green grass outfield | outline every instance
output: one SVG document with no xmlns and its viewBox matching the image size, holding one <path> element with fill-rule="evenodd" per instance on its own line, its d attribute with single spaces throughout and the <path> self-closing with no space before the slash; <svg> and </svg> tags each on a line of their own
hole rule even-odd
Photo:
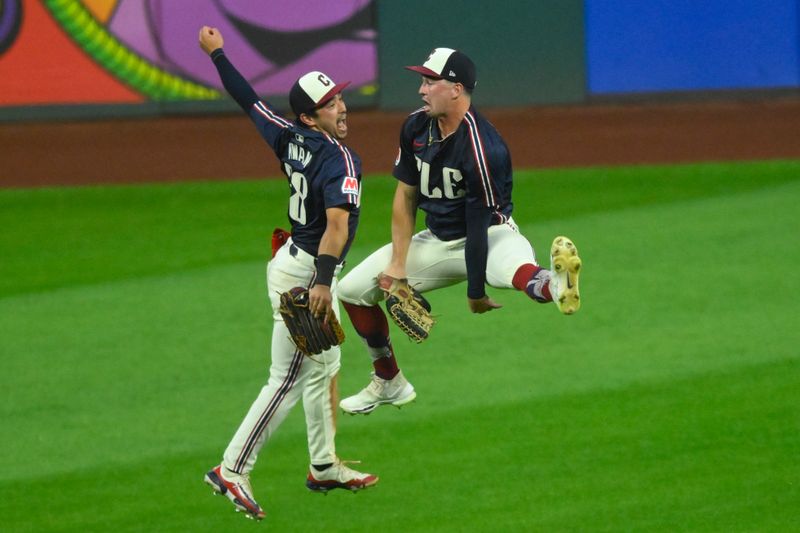
<svg viewBox="0 0 800 533">
<path fill-rule="evenodd" d="M 340 490 L 325 497 L 306 490 L 307 453 L 302 408 L 298 405 L 260 457 L 252 477 L 256 495 L 269 516 L 261 525 L 243 519 L 224 498 L 213 498 L 201 477 L 215 463 L 267 376 L 270 320 L 263 269 L 272 227 L 285 224 L 286 189 L 282 180 L 0 191 L 0 530 L 5 531 L 374 531 L 800 531 L 800 329 L 797 296 L 800 291 L 800 161 L 769 162 L 517 172 L 514 217 L 545 263 L 550 240 L 561 232 L 574 238 L 584 260 L 581 312 L 568 318 L 513 291 L 488 291 L 505 308 L 483 316 L 468 314 L 463 285 L 428 294 L 439 320 L 430 341 L 416 347 L 393 330 L 399 361 L 418 392 L 418 401 L 404 409 L 383 408 L 368 417 L 339 417 L 338 454 L 381 476 L 379 486 L 355 495 Z M 365 180 L 363 221 L 349 260 L 352 265 L 388 239 L 392 178 L 370 177 Z M 372 367 L 347 320 L 340 389 L 345 396 L 366 385 Z"/>
</svg>

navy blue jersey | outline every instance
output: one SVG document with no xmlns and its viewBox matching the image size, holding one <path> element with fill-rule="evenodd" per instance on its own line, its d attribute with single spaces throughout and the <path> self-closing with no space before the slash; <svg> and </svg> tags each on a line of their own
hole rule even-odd
<svg viewBox="0 0 800 533">
<path fill-rule="evenodd" d="M 327 226 L 326 208 L 339 207 L 349 211 L 348 239 L 339 259 L 343 261 L 355 235 L 360 211 L 361 173 L 361 161 L 354 152 L 326 133 L 310 129 L 299 123 L 286 120 L 266 103 L 260 100 L 250 85 L 228 60 L 220 47 L 210 54 L 227 91 L 254 122 L 260 133 L 273 150 L 281 163 L 281 171 L 287 176 L 290 194 L 287 214 L 292 228 L 292 240 L 299 247 L 313 256 L 317 256 L 320 242 Z"/>
<path fill-rule="evenodd" d="M 492 211 L 492 224 L 504 223 L 511 216 L 512 168 L 508 148 L 493 125 L 471 106 L 458 129 L 442 141 L 437 122 L 421 110 L 412 113 L 403 124 L 400 137 L 400 147 L 393 174 L 400 181 L 419 188 L 418 205 L 426 214 L 426 226 L 441 240 L 452 240 L 466 236 L 466 206 L 482 206 Z"/>
<path fill-rule="evenodd" d="M 512 188 L 512 164 L 507 146 L 493 125 L 471 106 L 456 131 L 442 140 L 436 119 L 430 117 L 421 109 L 411 114 L 403 124 L 400 137 L 400 146 L 393 173 L 398 180 L 418 188 L 418 207 L 426 213 L 426 225 L 437 238 L 447 241 L 465 237 L 465 255 L 468 287 L 466 292 L 470 298 L 479 299 L 485 296 L 485 273 L 488 250 L 487 228 L 491 225 L 505 223 L 511 216 L 513 205 L 511 200 Z"/>
<path fill-rule="evenodd" d="M 360 209 L 361 175 L 361 162 L 357 154 L 326 133 L 306 128 L 294 122 L 289 122 L 278 114 L 264 102 L 258 101 L 251 108 L 250 115 L 262 136 L 272 148 L 281 163 L 281 169 L 288 179 L 290 192 L 288 214 L 292 229 L 292 240 L 301 249 L 316 256 L 321 238 L 327 226 L 326 208 L 339 207 L 350 210 L 348 240 L 340 257 L 343 261 L 355 235 Z"/>
</svg>

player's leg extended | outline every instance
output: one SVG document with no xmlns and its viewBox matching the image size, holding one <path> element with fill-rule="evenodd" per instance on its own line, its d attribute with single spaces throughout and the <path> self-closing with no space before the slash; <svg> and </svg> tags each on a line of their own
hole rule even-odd
<svg viewBox="0 0 800 533">
<path fill-rule="evenodd" d="M 381 404 L 388 403 L 400 406 L 413 401 L 416 395 L 414 389 L 399 370 L 390 339 L 388 322 L 385 313 L 379 306 L 379 302 L 383 301 L 385 295 L 378 285 L 377 277 L 391 260 L 391 243 L 375 252 L 349 272 L 339 283 L 338 294 L 353 326 L 365 345 L 372 359 L 374 370 L 370 384 L 358 394 L 343 399 L 340 403 L 341 409 L 352 414 L 358 413 L 367 414 Z"/>
<path fill-rule="evenodd" d="M 386 380 L 392 379 L 398 371 L 389 336 L 388 322 L 383 311 L 378 305 L 385 297 L 378 284 L 377 277 L 391 260 L 391 243 L 376 251 L 359 264 L 338 283 L 337 295 L 342 302 L 351 322 L 370 353 L 376 374 Z"/>
<path fill-rule="evenodd" d="M 313 370 L 312 362 L 300 353 L 291 341 L 288 329 L 282 321 L 276 321 L 273 329 L 272 348 L 272 362 L 268 381 L 250 408 L 224 453 L 224 466 L 234 473 L 247 475 L 252 470 L 260 450 L 274 433 L 299 399 L 307 381 Z"/>
<path fill-rule="evenodd" d="M 298 400 L 311 369 L 290 340 L 288 331 L 278 311 L 279 300 L 278 293 L 300 284 L 310 273 L 313 266 L 299 268 L 284 246 L 268 266 L 268 291 L 273 309 L 274 321 L 271 346 L 271 363 L 269 379 L 252 405 L 224 453 L 222 463 L 206 474 L 205 481 L 218 492 L 223 494 L 233 502 L 236 508 L 257 519 L 263 518 L 264 512 L 255 500 L 249 480 L 249 476 L 260 450 Z"/>
<path fill-rule="evenodd" d="M 306 422 L 310 464 L 320 467 L 332 464 L 336 461 L 335 441 L 336 425 L 336 404 L 333 399 L 338 393 L 336 389 L 338 374 L 341 364 L 341 346 L 334 346 L 320 354 L 311 358 L 309 364 L 313 367 L 309 378 L 303 391 L 303 403 Z M 337 318 L 341 320 L 337 296 L 338 286 L 335 277 L 331 288 L 333 298 L 332 305 Z"/>
<path fill-rule="evenodd" d="M 408 382 L 398 367 L 390 339 L 388 322 L 385 314 L 378 304 L 384 300 L 384 294 L 378 285 L 377 277 L 391 260 L 391 243 L 374 253 L 341 280 L 339 295 L 354 327 L 364 342 L 373 360 L 374 373 L 370 384 L 359 393 L 344 399 L 340 404 L 343 410 L 352 414 L 358 413 L 367 414 L 380 405 L 387 404 L 399 407 L 412 401 L 416 396 L 413 386 Z M 463 243 L 444 242 L 437 239 L 428 231 L 423 231 L 413 237 L 407 258 L 406 269 L 410 283 L 422 292 L 450 285 L 463 280 L 466 275 L 463 256 Z"/>
<path fill-rule="evenodd" d="M 338 346 L 315 357 L 317 364 L 304 390 L 303 399 L 306 418 L 310 460 L 310 464 L 305 485 L 312 491 L 321 492 L 339 488 L 355 491 L 375 485 L 378 481 L 378 477 L 372 474 L 357 471 L 346 466 L 335 454 L 335 435 L 336 431 L 334 398 L 340 358 L 340 350 Z"/>
<path fill-rule="evenodd" d="M 303 404 L 306 421 L 310 463 L 314 465 L 321 466 L 332 464 L 336 459 L 335 442 L 336 425 L 335 418 L 335 406 L 331 405 L 331 387 L 335 380 L 340 367 L 340 347 L 336 346 L 310 359 L 309 364 L 314 367 L 303 391 Z"/>
<path fill-rule="evenodd" d="M 551 270 L 547 270 L 539 266 L 532 247 L 512 222 L 505 224 L 491 227 L 489 231 L 489 255 L 487 263 L 487 281 L 493 286 L 501 288 L 515 288 L 524 292 L 531 298 L 541 303 L 554 302 L 559 310 L 565 314 L 572 314 L 580 308 L 578 281 L 581 262 L 574 244 L 565 237 L 556 237 L 551 248 Z"/>
<path fill-rule="evenodd" d="M 451 241 L 440 241 L 428 229 L 414 235 L 409 248 L 406 263 L 406 270 L 409 283 L 420 292 L 426 292 L 458 283 L 466 279 L 466 268 L 464 258 L 464 238 Z M 342 302 L 362 306 L 372 306 L 382 302 L 386 297 L 378 285 L 377 277 L 384 270 L 391 260 L 391 244 L 387 244 L 372 254 L 349 272 L 339 283 L 338 295 Z"/>
<path fill-rule="evenodd" d="M 448 241 L 441 241 L 427 229 L 414 235 L 409 251 L 406 268 L 410 285 L 422 293 L 453 285 L 466 280 L 466 266 L 464 252 L 465 242 L 464 238 Z"/>
<path fill-rule="evenodd" d="M 268 382 L 251 406 L 225 451 L 222 463 L 207 473 L 204 481 L 213 487 L 215 491 L 225 495 L 239 510 L 258 520 L 266 515 L 256 500 L 250 483 L 249 476 L 261 449 L 269 438 L 273 434 L 300 396 L 304 381 L 308 379 L 309 371 L 308 363 L 288 338 L 288 331 L 283 322 L 275 323 L 273 331 L 272 356 L 273 361 Z"/>
<path fill-rule="evenodd" d="M 267 383 L 252 406 L 224 454 L 225 466 L 234 472 L 241 474 L 248 474 L 255 463 L 258 452 L 271 435 L 278 427 L 302 394 L 306 383 L 315 369 L 314 362 L 304 358 L 296 348 L 280 313 L 280 293 L 307 282 L 314 270 L 313 258 L 290 253 L 291 243 L 286 242 L 267 266 L 267 292 L 272 308 L 272 362 Z"/>
<path fill-rule="evenodd" d="M 303 262 L 290 254 L 290 243 L 286 242 L 267 266 L 267 291 L 273 311 L 273 327 L 271 343 L 271 364 L 268 382 L 252 406 L 224 455 L 224 465 L 232 471 L 241 474 L 247 474 L 252 468 L 259 450 L 277 428 L 299 398 L 305 384 L 313 369 L 298 351 L 292 342 L 287 328 L 279 311 L 281 293 L 306 282 L 313 271 L 313 259 Z"/>
</svg>

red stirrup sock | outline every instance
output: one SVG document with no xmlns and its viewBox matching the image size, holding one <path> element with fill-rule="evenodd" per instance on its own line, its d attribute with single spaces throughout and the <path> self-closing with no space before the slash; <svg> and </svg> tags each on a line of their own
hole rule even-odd
<svg viewBox="0 0 800 533">
<path fill-rule="evenodd" d="M 553 301 L 549 288 L 549 283 L 551 276 L 549 271 L 533 264 L 525 264 L 518 268 L 513 278 L 512 282 L 513 286 L 519 290 L 523 291 L 531 298 L 540 303 L 545 303 Z"/>
<path fill-rule="evenodd" d="M 377 376 L 386 380 L 392 380 L 399 372 L 399 368 L 390 343 L 388 347 L 388 355 L 386 355 L 373 359 L 373 367 Z"/>
<path fill-rule="evenodd" d="M 389 336 L 388 320 L 379 306 L 361 306 L 344 302 L 342 303 L 356 331 L 366 344 L 372 358 L 376 376 L 390 381 L 399 371 Z"/>
</svg>

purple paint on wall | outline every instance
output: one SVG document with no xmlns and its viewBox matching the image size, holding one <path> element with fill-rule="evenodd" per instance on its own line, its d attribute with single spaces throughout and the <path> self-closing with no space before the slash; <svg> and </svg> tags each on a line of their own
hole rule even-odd
<svg viewBox="0 0 800 533">
<path fill-rule="evenodd" d="M 0 3 L 0 55 L 12 45 L 18 34 L 22 18 L 22 7 L 19 0 L 7 0 Z"/>
<path fill-rule="evenodd" d="M 256 2 L 241 0 L 121 0 L 108 26 L 111 32 L 134 51 L 154 64 L 171 72 L 222 90 L 215 68 L 197 45 L 198 28 L 206 24 L 220 29 L 225 41 L 224 47 L 232 61 L 260 95 L 285 94 L 297 78 L 311 70 L 323 70 L 336 80 L 350 80 L 355 87 L 375 82 L 377 72 L 377 56 L 374 5 L 371 0 L 354 0 L 346 3 L 321 0 L 298 0 L 291 2 L 268 0 Z"/>
</svg>

